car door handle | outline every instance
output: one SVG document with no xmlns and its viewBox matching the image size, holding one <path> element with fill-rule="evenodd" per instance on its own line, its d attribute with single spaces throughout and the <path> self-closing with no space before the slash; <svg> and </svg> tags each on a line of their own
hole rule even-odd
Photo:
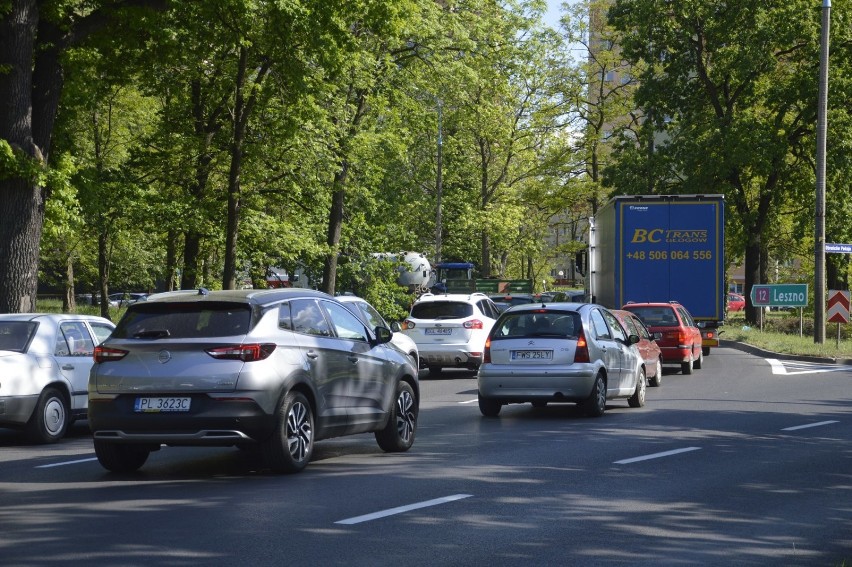
<svg viewBox="0 0 852 567">
<path fill-rule="evenodd" d="M 316 359 L 318 358 L 318 354 L 313 351 L 308 351 L 306 354 L 307 357 L 311 359 Z"/>
<path fill-rule="evenodd" d="M 62 366 L 63 371 L 64 370 L 72 370 L 76 367 L 70 364 L 66 364 Z"/>
</svg>

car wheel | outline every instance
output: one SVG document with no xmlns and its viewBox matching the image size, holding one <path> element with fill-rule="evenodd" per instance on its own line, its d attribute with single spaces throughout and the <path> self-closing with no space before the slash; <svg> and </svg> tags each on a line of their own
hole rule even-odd
<svg viewBox="0 0 852 567">
<path fill-rule="evenodd" d="M 98 439 L 94 439 L 94 447 L 97 458 L 101 465 L 106 469 L 110 471 L 119 473 L 126 472 L 133 472 L 137 470 L 146 462 L 150 452 L 148 448 L 136 445 L 107 442 Z"/>
<path fill-rule="evenodd" d="M 682 374 L 686 374 L 686 375 L 694 373 L 693 372 L 693 359 L 691 355 L 689 361 L 683 362 L 681 364 Z"/>
<path fill-rule="evenodd" d="M 544 408 L 547 406 L 547 402 L 543 401 L 533 401 L 535 402 L 531 402 L 533 408 Z"/>
<path fill-rule="evenodd" d="M 702 352 L 699 355 L 698 359 L 695 360 L 694 364 L 694 368 L 697 369 L 701 369 L 703 365 L 703 358 L 704 354 L 702 348 Z"/>
<path fill-rule="evenodd" d="M 432 365 L 428 366 L 429 375 L 434 375 L 436 376 L 441 374 L 442 368 L 443 367 L 437 366 L 433 366 Z"/>
<path fill-rule="evenodd" d="M 27 435 L 30 440 L 37 443 L 55 443 L 64 436 L 70 422 L 70 411 L 65 397 L 57 388 L 47 387 L 41 393 L 32 416 L 27 424 Z"/>
<path fill-rule="evenodd" d="M 652 387 L 660 387 L 662 380 L 662 361 L 659 357 L 656 363 L 656 371 L 655 375 L 651 378 L 649 382 Z"/>
<path fill-rule="evenodd" d="M 479 409 L 483 416 L 488 417 L 497 417 L 501 411 L 502 403 L 495 399 L 483 397 L 480 393 L 478 399 Z"/>
<path fill-rule="evenodd" d="M 646 391 L 646 381 L 647 381 L 644 369 L 640 368 L 639 373 L 639 378 L 637 381 L 636 388 L 632 396 L 628 400 L 629 406 L 635 408 L 642 407 L 645 405 Z"/>
<path fill-rule="evenodd" d="M 375 438 L 381 449 L 387 452 L 405 452 L 413 445 L 416 432 L 419 406 L 412 387 L 409 383 L 402 381 L 398 385 L 396 391 L 396 400 L 392 407 L 388 421 L 382 430 L 375 432 Z"/>
<path fill-rule="evenodd" d="M 709 356 L 710 354 L 710 347 L 702 347 L 702 352 L 704 356 Z"/>
<path fill-rule="evenodd" d="M 289 391 L 279 406 L 275 429 L 270 438 L 266 441 L 264 450 L 270 467 L 274 472 L 285 473 L 295 473 L 303 470 L 310 460 L 312 454 L 314 442 L 314 419 L 312 409 L 306 397 L 299 392 Z"/>
<path fill-rule="evenodd" d="M 597 374 L 592 390 L 588 399 L 583 404 L 583 408 L 589 417 L 599 417 L 604 415 L 606 407 L 606 385 L 602 373 Z"/>
</svg>

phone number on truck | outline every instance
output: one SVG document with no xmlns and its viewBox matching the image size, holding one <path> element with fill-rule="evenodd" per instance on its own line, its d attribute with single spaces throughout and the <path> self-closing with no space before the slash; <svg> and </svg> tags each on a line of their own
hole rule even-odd
<svg viewBox="0 0 852 567">
<path fill-rule="evenodd" d="M 712 250 L 674 250 L 670 251 L 662 250 L 652 250 L 650 251 L 642 251 L 630 252 L 626 255 L 628 259 L 635 260 L 713 260 Z"/>
</svg>

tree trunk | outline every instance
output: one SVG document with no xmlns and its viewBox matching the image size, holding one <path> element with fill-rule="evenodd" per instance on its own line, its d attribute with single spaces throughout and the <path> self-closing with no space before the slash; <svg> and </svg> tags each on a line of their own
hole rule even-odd
<svg viewBox="0 0 852 567">
<path fill-rule="evenodd" d="M 327 244 L 330 249 L 324 266 L 323 275 L 322 290 L 333 295 L 336 287 L 336 276 L 338 264 L 339 244 L 342 230 L 345 196 L 344 186 L 348 171 L 349 164 L 345 162 L 340 171 L 336 174 L 334 183 L 335 189 L 332 198 L 327 236 Z"/>
<path fill-rule="evenodd" d="M 195 289 L 198 285 L 198 267 L 201 239 L 201 235 L 194 231 L 187 231 L 184 236 L 185 243 L 184 250 L 184 268 L 181 277 L 181 289 Z"/>
<path fill-rule="evenodd" d="M 174 291 L 176 282 L 177 256 L 177 242 L 178 235 L 174 230 L 170 230 L 167 237 L 166 260 L 166 268 L 164 276 L 165 280 L 165 287 L 166 291 Z"/>
<path fill-rule="evenodd" d="M 744 294 L 747 299 L 745 313 L 746 322 L 753 325 L 757 324 L 758 320 L 757 316 L 759 308 L 755 307 L 752 303 L 750 298 L 753 285 L 760 282 L 760 235 L 753 233 L 749 238 L 745 250 L 745 264 L 744 269 L 745 283 Z"/>
<path fill-rule="evenodd" d="M 98 239 L 98 267 L 100 287 L 100 313 L 102 317 L 109 318 L 109 309 L 108 286 L 110 267 L 110 262 L 108 246 L 109 236 L 104 232 L 100 232 Z"/>
<path fill-rule="evenodd" d="M 76 311 L 76 299 L 75 294 L 74 271 L 73 256 L 70 252 L 66 260 L 66 275 L 63 300 L 63 312 L 67 313 Z"/>
</svg>

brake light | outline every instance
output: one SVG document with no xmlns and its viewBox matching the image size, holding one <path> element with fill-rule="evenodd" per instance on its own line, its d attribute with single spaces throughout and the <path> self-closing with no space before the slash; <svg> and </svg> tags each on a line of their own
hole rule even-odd
<svg viewBox="0 0 852 567">
<path fill-rule="evenodd" d="M 688 335 L 685 331 L 679 329 L 678 334 L 678 343 L 681 344 L 686 344 L 688 340 L 689 340 Z"/>
<path fill-rule="evenodd" d="M 126 356 L 128 352 L 127 350 L 120 349 L 101 346 L 100 345 L 95 347 L 93 354 L 93 358 L 95 362 L 100 363 L 119 360 Z"/>
<path fill-rule="evenodd" d="M 467 329 L 484 329 L 483 322 L 477 319 L 466 321 L 463 323 L 463 327 Z"/>
<path fill-rule="evenodd" d="M 491 358 L 490 353 L 491 341 L 490 337 L 488 337 L 485 342 L 483 354 L 483 363 L 491 363 Z"/>
<path fill-rule="evenodd" d="M 268 343 L 256 344 L 232 345 L 212 348 L 204 350 L 212 357 L 221 360 L 241 360 L 244 362 L 249 362 L 262 360 L 268 358 L 275 349 L 277 345 Z"/>
<path fill-rule="evenodd" d="M 575 353 L 574 362 L 582 363 L 586 363 L 590 362 L 590 359 L 588 347 L 585 337 L 584 332 L 580 330 L 575 349 Z"/>
<path fill-rule="evenodd" d="M 705 333 L 705 337 L 709 339 L 710 339 L 714 338 L 715 334 L 713 331 L 706 331 Z"/>
<path fill-rule="evenodd" d="M 406 319 L 407 320 L 404 320 L 401 326 L 402 330 L 409 330 L 414 328 L 415 327 L 415 323 L 410 320 Z"/>
</svg>

